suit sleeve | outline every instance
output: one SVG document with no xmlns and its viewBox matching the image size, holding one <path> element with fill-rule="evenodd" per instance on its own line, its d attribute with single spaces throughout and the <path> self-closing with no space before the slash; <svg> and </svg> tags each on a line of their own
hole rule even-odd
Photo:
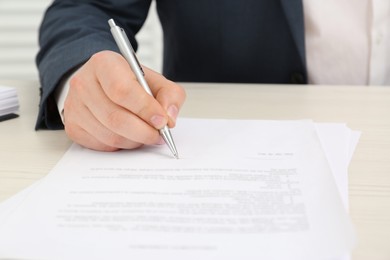
<svg viewBox="0 0 390 260">
<path fill-rule="evenodd" d="M 143 24 L 145 20 L 152 0 L 55 0 L 46 11 L 41 24 L 39 32 L 39 41 L 40 49 L 36 58 L 36 62 L 38 67 L 41 87 L 40 88 L 40 98 L 39 111 L 35 129 L 62 129 L 63 125 L 59 115 L 53 93 L 60 81 L 89 59 L 95 53 L 104 50 L 109 50 L 118 51 L 112 36 L 107 22 L 110 18 L 114 18 L 117 24 L 124 28 L 131 42 L 136 49 L 137 45 L 135 36 Z"/>
</svg>

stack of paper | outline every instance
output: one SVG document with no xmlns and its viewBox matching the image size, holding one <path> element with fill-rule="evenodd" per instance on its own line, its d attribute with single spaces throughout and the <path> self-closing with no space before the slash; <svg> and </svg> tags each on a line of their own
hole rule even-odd
<svg viewBox="0 0 390 260">
<path fill-rule="evenodd" d="M 0 208 L 0 258 L 35 259 L 198 259 L 290 259 L 347 259 L 355 240 L 352 226 L 347 213 L 348 195 L 347 168 L 360 134 L 351 130 L 344 124 L 315 124 L 310 121 L 202 120 L 196 119 L 181 119 L 178 126 L 172 131 L 180 154 L 180 160 L 173 159 L 167 146 L 151 146 L 136 150 L 111 153 L 95 152 L 74 144 L 47 177 L 28 189 L 3 203 Z"/>
<path fill-rule="evenodd" d="M 17 115 L 19 108 L 19 103 L 16 90 L 15 88 L 9 87 L 0 86 L 0 121 L 2 121 L 13 118 L 19 116 Z"/>
</svg>

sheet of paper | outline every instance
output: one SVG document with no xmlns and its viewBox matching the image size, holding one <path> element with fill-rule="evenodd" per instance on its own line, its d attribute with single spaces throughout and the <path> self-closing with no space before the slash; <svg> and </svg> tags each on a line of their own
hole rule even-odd
<svg viewBox="0 0 390 260">
<path fill-rule="evenodd" d="M 349 220 L 340 200 L 337 189 L 313 123 L 304 121 L 298 122 L 211 120 L 183 120 L 173 133 L 181 155 L 181 160 L 172 160 L 166 147 L 148 147 L 135 151 L 122 151 L 118 153 L 99 153 L 73 146 L 51 173 L 14 213 L 0 230 L 0 257 L 38 258 L 43 259 L 88 259 L 126 259 L 130 257 L 138 259 L 166 258 L 177 259 L 258 259 L 263 257 L 275 259 L 300 259 L 339 256 L 350 249 L 353 242 L 353 234 Z"/>
<path fill-rule="evenodd" d="M 0 204 L 0 223 L 4 223 L 6 220 L 18 206 L 20 206 L 22 203 L 33 190 L 38 186 L 39 182 L 38 180 L 37 182 L 26 188 L 10 198 Z"/>
<path fill-rule="evenodd" d="M 19 103 L 16 89 L 13 87 L 0 86 L 0 121 L 1 121 L 15 117 L 16 117 L 19 109 Z"/>
<path fill-rule="evenodd" d="M 341 123 L 315 123 L 318 135 L 324 151 L 327 158 L 338 188 L 340 193 L 341 198 L 346 209 L 348 209 L 348 184 L 347 167 L 349 164 L 359 140 L 361 133 L 358 131 L 353 131 L 346 127 L 346 125 Z M 4 218 L 14 210 L 38 184 L 40 182 L 37 182 L 30 186 L 5 201 L 0 203 L 0 223 L 4 222 Z M 344 152 L 347 148 L 348 154 L 346 159 Z M 343 146 L 349 141 L 348 147 Z"/>
<path fill-rule="evenodd" d="M 360 136 L 359 132 L 350 130 L 345 124 L 323 123 L 317 123 L 316 127 L 319 138 L 334 177 L 344 205 L 348 211 L 348 194 L 343 195 L 343 190 L 347 189 L 348 185 L 348 166 Z"/>
</svg>

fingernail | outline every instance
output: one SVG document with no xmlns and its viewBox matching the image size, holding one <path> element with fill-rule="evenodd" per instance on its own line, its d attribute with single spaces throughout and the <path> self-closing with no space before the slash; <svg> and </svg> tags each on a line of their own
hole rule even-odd
<svg viewBox="0 0 390 260">
<path fill-rule="evenodd" d="M 175 122 L 176 122 L 176 119 L 178 115 L 178 108 L 174 105 L 170 105 L 167 110 L 167 113 L 170 118 Z"/>
<path fill-rule="evenodd" d="M 153 117 L 152 115 L 151 121 L 152 125 L 157 129 L 161 129 L 166 123 L 166 121 L 164 117 L 159 115 L 154 115 Z"/>
</svg>

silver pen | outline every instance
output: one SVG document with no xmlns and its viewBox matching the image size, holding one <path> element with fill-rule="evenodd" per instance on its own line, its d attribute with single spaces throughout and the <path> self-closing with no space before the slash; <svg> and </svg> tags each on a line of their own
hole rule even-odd
<svg viewBox="0 0 390 260">
<path fill-rule="evenodd" d="M 111 19 L 107 21 L 110 26 L 110 30 L 121 53 L 127 61 L 140 84 L 148 94 L 153 95 L 145 79 L 145 75 L 140 63 L 137 58 L 130 42 L 126 34 L 122 28 L 116 25 L 113 19 Z M 162 137 L 177 160 L 178 158 L 178 153 L 170 131 L 167 125 L 160 129 L 159 128 L 159 132 Z"/>
</svg>

